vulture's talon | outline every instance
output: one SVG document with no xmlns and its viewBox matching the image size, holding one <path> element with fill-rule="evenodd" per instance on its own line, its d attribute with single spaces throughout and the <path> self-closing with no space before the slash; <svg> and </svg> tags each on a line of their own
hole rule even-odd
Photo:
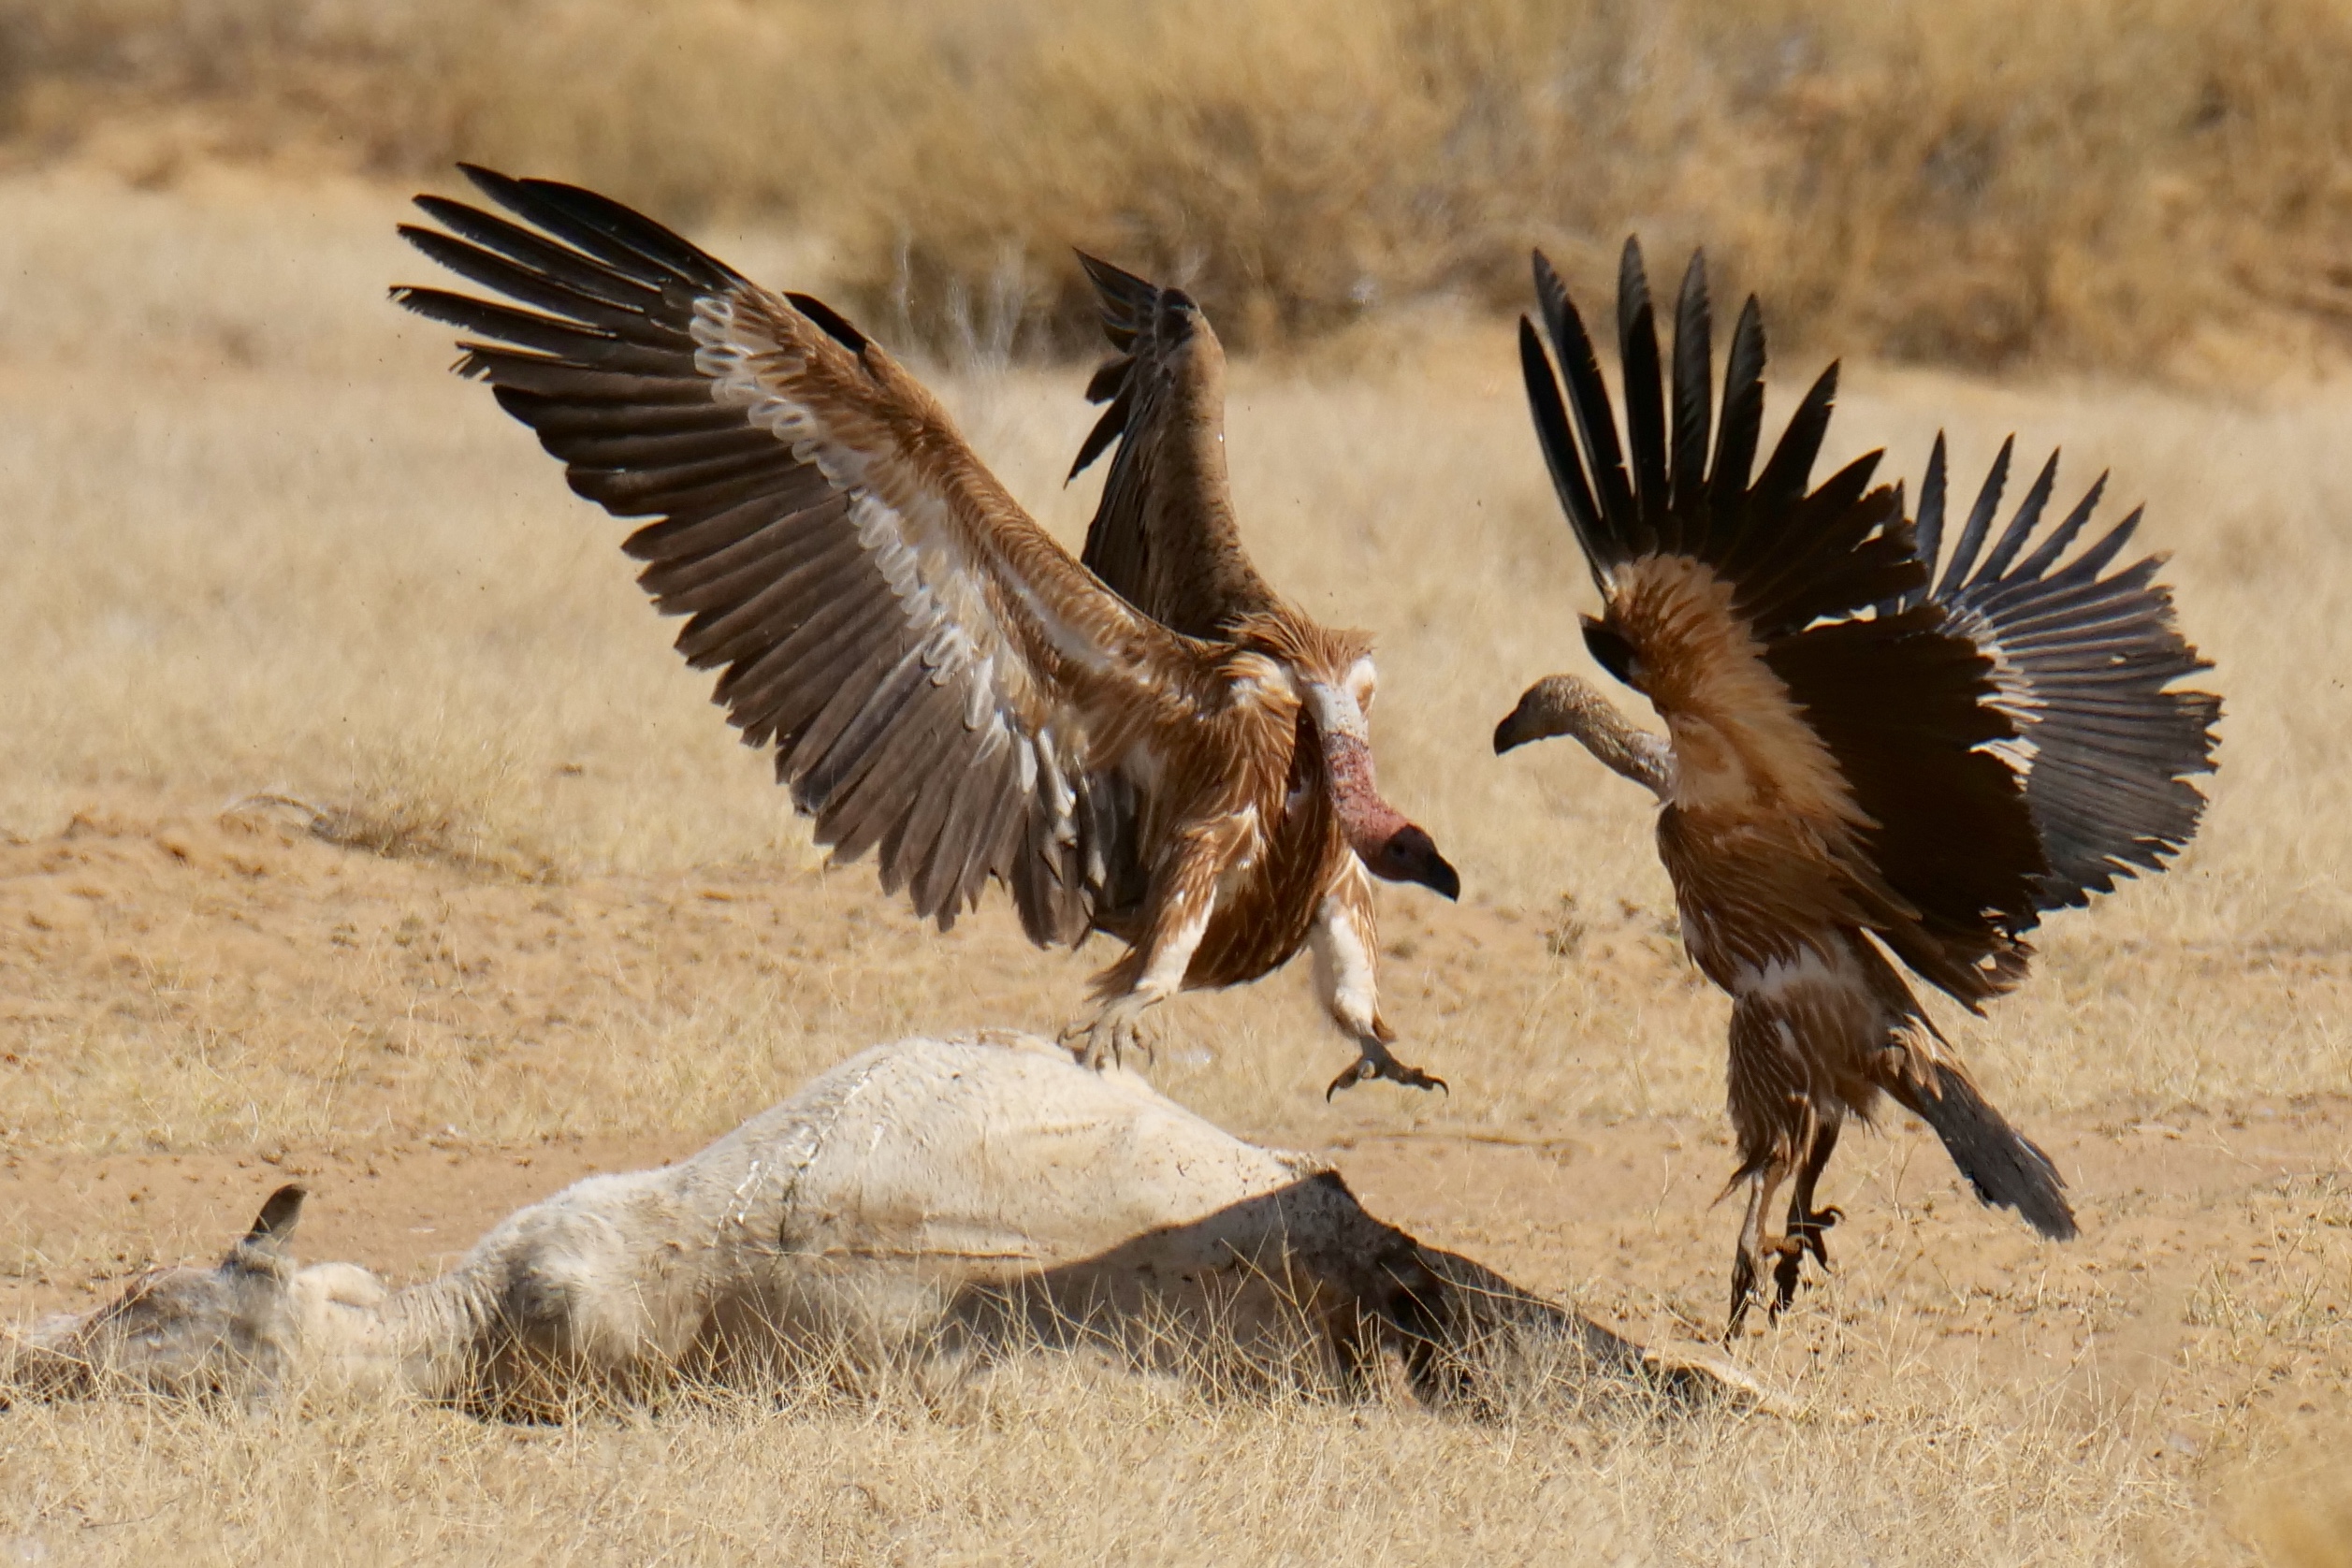
<svg viewBox="0 0 2352 1568">
<path fill-rule="evenodd" d="M 1792 1305 L 1797 1289 L 1802 1281 L 1802 1270 L 1808 1243 L 1797 1238 L 1785 1238 L 1774 1248 L 1779 1255 L 1774 1270 L 1774 1296 L 1767 1309 L 1768 1320 L 1776 1324 L 1782 1313 Z"/>
<path fill-rule="evenodd" d="M 1827 1272 L 1829 1267 L 1824 1232 L 1843 1217 L 1841 1211 L 1832 1205 L 1793 1220 L 1789 1233 L 1768 1248 L 1779 1254 L 1775 1273 L 1776 1297 L 1769 1314 L 1775 1320 L 1791 1306 L 1803 1278 L 1804 1260 L 1808 1251 Z"/>
<path fill-rule="evenodd" d="M 1156 1053 L 1140 1027 L 1140 1016 L 1148 1003 L 1139 1003 L 1132 998 L 1121 998 L 1106 1006 L 1093 1020 L 1069 1025 L 1061 1035 L 1061 1042 L 1071 1049 L 1078 1063 L 1100 1071 L 1108 1066 L 1124 1066 L 1125 1054 L 1131 1050 L 1140 1053 L 1147 1064 L 1156 1064 Z"/>
<path fill-rule="evenodd" d="M 1341 1090 L 1363 1082 L 1378 1079 L 1415 1088 L 1444 1091 L 1450 1099 L 1450 1089 L 1445 1081 L 1417 1067 L 1400 1063 L 1387 1050 L 1385 1044 L 1375 1039 L 1367 1038 L 1359 1045 L 1363 1054 L 1332 1081 L 1326 1091 L 1327 1104 Z"/>
<path fill-rule="evenodd" d="M 1832 1205 L 1808 1213 L 1794 1229 L 1799 1241 L 1810 1251 L 1826 1271 L 1830 1262 L 1826 1251 L 1824 1232 L 1844 1218 L 1841 1209 Z"/>
<path fill-rule="evenodd" d="M 1450 1098 L 1450 1088 L 1445 1081 L 1422 1069 L 1400 1065 L 1392 1080 L 1407 1086 L 1428 1090 L 1434 1089 L 1445 1094 Z"/>
</svg>

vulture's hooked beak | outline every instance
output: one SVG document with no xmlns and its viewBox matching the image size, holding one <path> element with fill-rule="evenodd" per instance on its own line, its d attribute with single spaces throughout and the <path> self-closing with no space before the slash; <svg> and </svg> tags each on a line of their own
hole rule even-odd
<svg viewBox="0 0 2352 1568">
<path fill-rule="evenodd" d="M 1624 728 L 1622 718 L 1600 692 L 1574 675 L 1552 675 L 1527 688 L 1513 711 L 1497 727 L 1492 740 L 1497 756 L 1523 745 L 1562 735 L 1586 735 L 1598 728 Z"/>
<path fill-rule="evenodd" d="M 1418 883 L 1451 900 L 1459 899 L 1461 885 L 1458 872 L 1439 852 L 1429 833 L 1404 818 L 1378 793 L 1361 703 L 1343 688 L 1318 683 L 1308 689 L 1310 712 L 1321 742 L 1335 809 L 1346 840 L 1369 871 L 1386 880 Z"/>
<path fill-rule="evenodd" d="M 1394 832 L 1373 855 L 1366 858 L 1368 869 L 1387 880 L 1417 883 L 1429 888 L 1451 901 L 1459 899 L 1460 884 L 1459 874 L 1438 850 L 1430 835 L 1417 825 L 1407 823 Z"/>
<path fill-rule="evenodd" d="M 1531 689 L 1510 714 L 1498 724 L 1493 734 L 1493 750 L 1499 757 L 1520 746 L 1545 737 L 1532 714 L 1531 701 L 1535 692 Z"/>
</svg>

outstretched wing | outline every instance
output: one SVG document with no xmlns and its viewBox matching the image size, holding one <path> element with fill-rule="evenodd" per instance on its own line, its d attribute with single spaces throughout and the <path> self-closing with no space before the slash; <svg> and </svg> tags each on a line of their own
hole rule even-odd
<svg viewBox="0 0 2352 1568">
<path fill-rule="evenodd" d="M 1764 343 L 1756 303 L 1749 299 L 1733 333 L 1719 418 L 1711 407 L 1710 313 L 1702 258 L 1694 257 L 1680 290 L 1670 389 L 1662 372 L 1652 304 L 1638 250 L 1629 240 L 1620 269 L 1618 327 L 1627 413 L 1622 442 L 1589 333 L 1553 269 L 1536 256 L 1538 299 L 1566 382 L 1565 397 L 1532 325 L 1521 321 L 1522 366 L 1539 435 L 1557 490 L 1607 603 L 1605 617 L 1586 626 L 1595 658 L 1651 698 L 1674 738 L 1677 780 L 1661 829 L 1692 857 L 1719 853 L 1744 877 L 1789 872 L 1769 893 L 1808 916 L 1866 925 L 1918 973 L 1971 1006 L 2023 976 L 2037 881 L 2048 869 L 2016 777 L 1985 746 L 2015 736 L 2012 722 L 1996 704 L 1991 661 L 1967 639 L 1944 630 L 1936 606 L 1865 616 L 1885 602 L 1908 599 L 1925 578 L 1896 489 L 1870 486 L 1875 453 L 1808 488 L 1837 386 L 1835 365 L 1813 385 L 1759 473 Z M 1763 842 L 1796 847 L 1755 859 Z"/>
<path fill-rule="evenodd" d="M 1075 942 L 1133 884 L 1142 795 L 1204 699 L 1212 649 L 1177 637 L 1100 588 L 1019 508 L 971 454 L 933 399 L 877 345 L 816 298 L 765 291 L 653 222 L 586 190 L 467 167 L 478 189 L 530 227 L 450 199 L 417 198 L 443 228 L 402 227 L 424 254 L 514 304 L 413 286 L 394 291 L 403 306 L 468 332 L 458 370 L 489 381 L 501 404 L 566 464 L 573 488 L 619 516 L 653 518 L 625 542 L 661 611 L 690 617 L 676 643 L 693 667 L 722 670 L 714 695 L 748 745 L 775 747 L 777 774 L 840 860 L 878 848 L 884 886 L 908 888 L 917 910 L 948 925 L 994 876 L 1012 889 L 1026 932 L 1040 943 Z"/>
<path fill-rule="evenodd" d="M 1092 378 L 1086 397 L 1110 405 L 1083 443 L 1069 474 L 1072 478 L 1118 443 L 1081 559 L 1132 605 L 1180 633 L 1222 640 L 1240 618 L 1276 608 L 1278 599 L 1254 570 L 1241 545 L 1230 501 L 1223 435 L 1224 355 L 1205 316 L 1183 290 L 1165 289 L 1081 252 L 1080 258 L 1096 288 L 1107 336 L 1119 353 Z"/>
<path fill-rule="evenodd" d="M 2058 458 L 2054 452 L 2006 528 L 1984 550 L 2008 477 L 2015 441 L 2005 442 L 1932 588 L 1923 579 L 1900 603 L 1905 610 L 1931 602 L 1943 607 L 1948 629 L 1972 641 L 1993 664 L 1994 704 L 2010 717 L 2019 735 L 1999 747 L 2025 777 L 2026 798 L 2051 865 L 2035 888 L 2041 909 L 2083 905 L 2122 878 L 2157 870 L 2194 835 L 2206 801 L 2189 777 L 2212 771 L 2221 700 L 2209 692 L 2171 690 L 2174 680 L 2212 666 L 2179 634 L 2170 590 L 2155 578 L 2163 558 L 2147 556 L 2102 577 L 2139 527 L 2138 508 L 2068 559 L 2064 558 L 2089 526 L 2107 482 L 2103 473 L 2076 506 L 2036 541 L 2054 487 Z M 1946 447 L 1939 434 L 1921 492 L 1916 530 L 1920 560 L 1935 573 L 1945 530 Z"/>
</svg>

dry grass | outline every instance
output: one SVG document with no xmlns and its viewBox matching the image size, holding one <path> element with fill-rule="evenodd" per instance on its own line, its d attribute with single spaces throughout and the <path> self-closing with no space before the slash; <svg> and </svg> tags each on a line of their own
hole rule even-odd
<svg viewBox="0 0 2352 1568">
<path fill-rule="evenodd" d="M 558 1134 L 716 1133 L 825 1061 L 900 1028 L 1060 1022 L 1077 1007 L 1084 961 L 1026 952 L 999 904 L 942 941 L 868 893 L 864 871 L 821 877 L 759 761 L 736 748 L 630 580 L 611 527 L 478 392 L 447 380 L 444 339 L 382 302 L 385 283 L 423 272 L 391 237 L 395 192 L 330 179 L 300 187 L 203 167 L 157 191 L 63 168 L 8 180 L 0 239 L 0 825 L 18 870 L 1 888 L 0 1151 L 14 1162 L 312 1145 L 366 1153 L 433 1132 L 515 1146 Z M 1814 1411 L 1801 1425 L 1720 1416 L 1662 1428 L 1530 1409 L 1497 1426 L 1024 1374 L 948 1405 L 719 1409 L 561 1430 L 506 1430 L 430 1413 L 297 1409 L 247 1417 L 121 1407 L 0 1416 L 0 1554 L 36 1560 L 675 1561 L 1411 1561 L 2244 1562 L 2250 1550 L 2206 1503 L 2268 1474 L 2293 1387 L 2339 1401 L 2347 1377 L 2344 1188 L 2321 1180 L 2202 1220 L 2187 1254 L 2245 1233 L 2292 1268 L 2197 1272 L 2158 1369 L 2121 1378 L 2101 1358 L 2122 1288 L 2058 1258 L 2003 1274 L 1999 1312 L 2050 1296 L 2034 1360 L 1934 1314 L 1995 1309 L 1943 1279 L 1934 1249 L 2007 1237 L 1974 1210 L 1943 1229 L 1904 1202 L 1898 1248 L 1852 1245 L 1840 1294 L 1754 1354 Z M 1641 797 L 1563 748 L 1494 762 L 1485 736 L 1528 678 L 1582 662 L 1572 620 L 1590 594 L 1546 489 L 1500 333 L 1478 327 L 1343 379 L 1249 362 L 1237 369 L 1230 451 L 1259 562 L 1319 615 L 1379 629 L 1382 777 L 1464 868 L 1467 908 L 1390 898 L 1389 1009 L 1416 1052 L 1457 1083 L 1453 1100 L 1314 1096 L 1336 1063 L 1296 975 L 1172 1009 L 1163 1084 L 1223 1122 L 1312 1146 L 1392 1133 L 1527 1137 L 1637 1116 L 1715 1125 L 1723 1008 L 1673 960 Z M 2112 1122 L 2352 1093 L 2352 823 L 2335 801 L 2352 759 L 2352 464 L 2343 385 L 2229 402 L 2090 383 L 2027 389 L 1866 366 L 1849 374 L 1840 452 L 1886 442 L 1913 473 L 1939 423 L 1971 468 L 2014 426 L 2141 498 L 2230 709 L 2211 821 L 2177 872 L 2054 926 L 2038 981 L 1961 1034 L 2000 1103 L 2027 1123 L 2069 1111 Z M 1075 372 L 962 375 L 949 388 L 980 451 L 1067 539 L 1091 501 L 1058 480 L 1086 419 Z M 1711 1317 L 1721 1216 L 1699 1212 L 1708 1275 L 1628 1282 L 1596 1251 L 1538 1279 Z M 343 811 L 416 853 L 388 864 L 221 809 L 263 790 Z M 54 1214 L 10 1219 L 18 1273 L 104 1259 L 104 1240 Z M 766 231 L 709 237 L 753 271 L 792 282 L 809 253 Z M 1849 1156 L 1880 1183 L 1893 1140 Z"/>
<path fill-rule="evenodd" d="M 750 1401 L 656 1422 L 537 1430 L 491 1427 L 453 1416 L 334 1411 L 223 1419 L 141 1408 L 12 1415 L 0 1463 L 0 1546 L 40 1542 L 62 1561 L 286 1561 L 290 1545 L 331 1543 L 341 1560 L 511 1563 L 682 1561 L 1067 1562 L 1589 1561 L 1793 1564 L 1854 1561 L 1886 1546 L 1873 1521 L 1905 1518 L 1944 1563 L 2132 1562 L 2149 1507 L 2171 1501 L 2113 1463 L 2112 1438 L 2083 1445 L 2053 1410 L 2020 1424 L 1973 1393 L 1922 1387 L 1869 1419 L 1800 1427 L 1725 1415 L 1661 1425 L 1592 1425 L 1561 1416 L 1487 1429 L 1397 1410 L 1362 1411 L 1303 1401 L 1216 1403 L 1169 1388 L 1033 1372 L 940 1408 L 904 1399 L 853 1411 L 778 1412 Z M 1834 1509 L 1786 1483 L 1793 1474 L 1840 1477 Z M 1901 1468 L 1884 1462 L 1892 1447 L 1927 1462 Z"/>
<path fill-rule="evenodd" d="M 793 219 L 826 239 L 833 278 L 876 317 L 894 310 L 925 331 L 1091 347 L 1090 311 L 1064 247 L 1077 242 L 1192 282 L 1238 342 L 1267 344 L 1346 325 L 1376 305 L 1442 294 L 1516 311 L 1531 240 L 1559 249 L 1575 276 L 1597 280 L 1630 227 L 1672 249 L 1704 240 L 1735 279 L 1768 283 L 1783 331 L 1842 349 L 1926 360 L 2210 370 L 2221 341 L 2275 334 L 2266 363 L 2341 343 L 2352 309 L 2352 21 L 2333 0 L 1329 0 L 1270 8 L 1239 0 L 1150 5 L 1009 0 L 977 7 L 922 0 L 690 0 L 650 9 L 603 0 L 425 0 L 392 7 L 333 0 L 9 0 L 0 6 L 1 101 L 21 155 L 90 145 L 155 181 L 203 152 L 430 174 L 463 155 L 579 178 L 674 212 Z"/>
</svg>

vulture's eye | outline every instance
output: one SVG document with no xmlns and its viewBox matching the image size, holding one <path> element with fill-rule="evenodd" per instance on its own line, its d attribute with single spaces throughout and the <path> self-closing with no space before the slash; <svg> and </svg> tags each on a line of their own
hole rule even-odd
<svg viewBox="0 0 2352 1568">
<path fill-rule="evenodd" d="M 1587 617 L 1583 624 L 1583 634 L 1589 649 L 1595 661 L 1619 681 L 1638 690 L 1642 689 L 1639 660 L 1631 643 L 1619 633 L 1601 621 Z"/>
</svg>

